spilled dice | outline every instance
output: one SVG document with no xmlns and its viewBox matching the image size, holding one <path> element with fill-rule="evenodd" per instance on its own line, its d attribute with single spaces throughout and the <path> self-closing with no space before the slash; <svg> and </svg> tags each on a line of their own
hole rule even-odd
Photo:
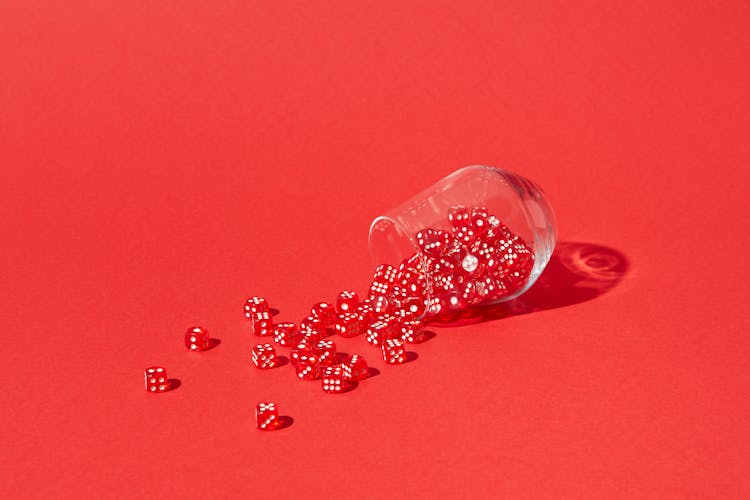
<svg viewBox="0 0 750 500">
<path fill-rule="evenodd" d="M 169 383 L 166 371 L 163 367 L 157 366 L 153 366 L 146 369 L 144 373 L 145 385 L 146 391 L 152 393 L 159 393 L 169 391 Z"/>
<path fill-rule="evenodd" d="M 335 329 L 339 336 L 344 337 L 353 337 L 363 333 L 363 321 L 359 314 L 355 312 L 346 312 L 338 315 L 335 325 Z"/>
<path fill-rule="evenodd" d="M 255 345 L 252 351 L 251 357 L 253 365 L 260 369 L 267 369 L 275 367 L 277 365 L 278 361 L 275 350 L 271 344 L 267 343 Z"/>
<path fill-rule="evenodd" d="M 185 335 L 185 344 L 188 350 L 193 351 L 201 351 L 207 349 L 209 346 L 209 333 L 204 327 L 193 327 L 188 329 Z"/>
<path fill-rule="evenodd" d="M 334 323 L 336 315 L 335 307 L 327 302 L 319 302 L 312 307 L 311 313 L 311 317 L 318 319 L 324 327 L 328 327 Z"/>
</svg>

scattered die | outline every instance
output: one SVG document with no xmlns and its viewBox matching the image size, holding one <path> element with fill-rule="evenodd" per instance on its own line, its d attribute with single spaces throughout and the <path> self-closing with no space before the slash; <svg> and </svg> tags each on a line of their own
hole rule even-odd
<svg viewBox="0 0 750 500">
<path fill-rule="evenodd" d="M 355 381 L 364 380 L 368 375 L 368 366 L 364 357 L 357 354 L 352 355 L 341 365 L 344 378 Z"/>
<path fill-rule="evenodd" d="M 336 346 L 334 342 L 329 340 L 322 340 L 317 342 L 313 349 L 313 353 L 317 356 L 320 365 L 329 365 L 333 363 L 336 356 Z"/>
<path fill-rule="evenodd" d="M 163 367 L 158 366 L 154 366 L 146 369 L 144 373 L 145 385 L 146 391 L 152 393 L 159 393 L 169 391 L 169 382 L 166 371 Z"/>
<path fill-rule="evenodd" d="M 402 320 L 400 329 L 401 335 L 401 340 L 408 343 L 421 343 L 424 339 L 424 323 L 420 320 Z"/>
<path fill-rule="evenodd" d="M 252 330 L 255 335 L 260 336 L 267 336 L 272 335 L 273 331 L 273 322 L 269 312 L 257 312 L 252 315 Z"/>
<path fill-rule="evenodd" d="M 250 297 L 246 302 L 244 306 L 244 314 L 246 318 L 251 319 L 254 314 L 262 312 L 270 313 L 269 308 L 267 301 L 261 297 Z"/>
<path fill-rule="evenodd" d="M 301 380 L 314 380 L 319 378 L 319 361 L 316 355 L 308 352 L 304 354 L 300 355 L 294 366 L 297 377 Z"/>
<path fill-rule="evenodd" d="M 358 296 L 355 292 L 349 291 L 343 291 L 338 294 L 336 302 L 336 310 L 340 313 L 350 313 L 354 312 L 359 304 Z"/>
<path fill-rule="evenodd" d="M 299 336 L 299 332 L 295 323 L 291 322 L 282 322 L 274 325 L 274 340 L 276 344 L 283 346 L 289 346 L 294 345 Z"/>
<path fill-rule="evenodd" d="M 406 350 L 403 341 L 398 339 L 390 339 L 385 341 L 381 347 L 384 361 L 388 364 L 403 364 L 406 360 Z"/>
<path fill-rule="evenodd" d="M 316 318 L 320 321 L 323 326 L 326 327 L 334 323 L 336 318 L 336 314 L 335 307 L 327 302 L 319 302 L 312 307 L 311 313 L 311 317 Z"/>
<path fill-rule="evenodd" d="M 277 366 L 278 360 L 275 350 L 271 344 L 267 343 L 254 346 L 251 357 L 252 358 L 252 362 L 258 369 L 268 369 Z"/>
<path fill-rule="evenodd" d="M 353 337 L 362 333 L 363 329 L 363 320 L 357 312 L 346 312 L 338 315 L 337 321 L 334 326 L 338 335 L 342 337 Z"/>
<path fill-rule="evenodd" d="M 269 402 L 260 402 L 256 407 L 256 425 L 259 430 L 276 430 L 279 426 L 279 417 L 277 408 L 275 403 Z"/>
<path fill-rule="evenodd" d="M 339 393 L 349 386 L 350 381 L 345 378 L 341 367 L 335 366 L 337 367 L 326 367 L 323 372 L 322 379 L 322 386 L 324 392 L 331 393 Z"/>
<path fill-rule="evenodd" d="M 188 350 L 193 351 L 200 351 L 208 349 L 210 340 L 209 337 L 209 333 L 204 327 L 193 327 L 188 329 L 185 335 L 185 344 Z"/>
<path fill-rule="evenodd" d="M 317 342 L 328 335 L 327 325 L 324 324 L 321 320 L 315 317 L 309 316 L 300 322 L 300 331 L 303 336 L 308 338 L 313 342 Z"/>
</svg>

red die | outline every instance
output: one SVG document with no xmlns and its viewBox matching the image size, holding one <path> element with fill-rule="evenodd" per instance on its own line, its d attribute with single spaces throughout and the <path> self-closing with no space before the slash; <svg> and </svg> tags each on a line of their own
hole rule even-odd
<svg viewBox="0 0 750 500">
<path fill-rule="evenodd" d="M 259 344 L 254 347 L 252 353 L 252 362 L 258 369 L 266 369 L 275 367 L 278 360 L 274 349 L 271 344 L 265 343 L 267 344 Z"/>
<path fill-rule="evenodd" d="M 454 246 L 453 237 L 447 232 L 440 230 L 429 228 L 416 233 L 417 244 L 422 251 L 429 256 L 434 257 L 438 257 L 443 253 Z"/>
<path fill-rule="evenodd" d="M 368 375 L 368 366 L 364 357 L 354 354 L 347 359 L 342 365 L 342 367 L 344 378 L 356 381 L 365 379 Z"/>
<path fill-rule="evenodd" d="M 185 344 L 188 350 L 193 351 L 199 351 L 207 349 L 209 346 L 209 333 L 204 327 L 194 327 L 188 329 L 185 335 Z"/>
<path fill-rule="evenodd" d="M 461 205 L 452 207 L 448 211 L 448 219 L 452 226 L 457 227 L 465 225 L 470 222 L 471 216 L 470 210 L 466 207 Z"/>
<path fill-rule="evenodd" d="M 290 357 L 290 363 L 294 366 L 302 355 L 312 354 L 313 346 L 309 339 L 310 338 L 304 338 L 291 350 Z"/>
<path fill-rule="evenodd" d="M 320 320 L 321 324 L 326 327 L 334 323 L 336 318 L 336 314 L 334 306 L 326 302 L 322 302 L 315 304 L 312 308 L 311 313 L 311 317 Z"/>
<path fill-rule="evenodd" d="M 339 336 L 344 337 L 353 337 L 362 333 L 363 327 L 363 321 L 359 315 L 355 312 L 345 313 L 339 314 L 335 327 L 336 330 Z"/>
<path fill-rule="evenodd" d="M 330 393 L 339 393 L 348 386 L 348 380 L 344 378 L 342 367 L 336 367 L 327 367 L 323 370 L 322 381 L 322 387 L 325 392 Z"/>
<path fill-rule="evenodd" d="M 422 320 L 406 320 L 401 322 L 401 340 L 410 343 L 418 343 L 424 340 L 424 326 Z"/>
<path fill-rule="evenodd" d="M 272 334 L 273 330 L 273 322 L 269 313 L 267 312 L 259 312 L 252 315 L 252 329 L 254 334 L 258 336 L 267 336 Z"/>
<path fill-rule="evenodd" d="M 328 335 L 327 327 L 320 319 L 310 316 L 300 321 L 300 331 L 303 336 L 310 338 L 311 341 L 316 342 Z"/>
<path fill-rule="evenodd" d="M 269 402 L 261 402 L 256 407 L 256 425 L 259 430 L 276 430 L 279 426 L 279 418 L 277 409 L 275 403 Z"/>
<path fill-rule="evenodd" d="M 157 393 L 164 392 L 169 389 L 169 383 L 166 371 L 163 367 L 155 366 L 146 369 L 144 373 L 145 385 L 146 392 Z"/>
<path fill-rule="evenodd" d="M 383 264 L 377 267 L 369 291 L 369 296 L 374 297 L 384 295 L 388 295 L 392 292 L 393 285 L 398 275 L 398 270 L 391 265 Z"/>
<path fill-rule="evenodd" d="M 373 309 L 372 302 L 370 299 L 365 299 L 357 308 L 356 312 L 364 323 L 367 324 L 371 323 L 374 319 L 376 315 Z"/>
<path fill-rule="evenodd" d="M 366 333 L 366 341 L 372 345 L 381 345 L 386 340 L 394 337 L 396 330 L 396 322 L 387 320 L 385 321 L 376 321 L 368 326 Z"/>
<path fill-rule="evenodd" d="M 406 362 L 406 350 L 402 340 L 394 339 L 390 339 L 385 341 L 381 347 L 384 361 L 389 364 L 400 364 Z"/>
<path fill-rule="evenodd" d="M 373 312 L 377 315 L 381 315 L 389 312 L 391 303 L 391 300 L 385 296 L 377 296 L 371 299 L 372 307 Z"/>
<path fill-rule="evenodd" d="M 299 356 L 298 360 L 294 365 L 297 377 L 301 380 L 313 380 L 319 378 L 319 359 L 313 354 L 307 353 Z"/>
<path fill-rule="evenodd" d="M 328 365 L 332 364 L 336 356 L 336 346 L 334 342 L 329 340 L 322 340 L 317 343 L 313 349 L 313 353 L 315 354 L 318 359 L 319 364 L 324 365 Z"/>
<path fill-rule="evenodd" d="M 426 306 L 426 302 L 424 299 L 415 297 L 405 300 L 401 305 L 404 311 L 408 312 L 410 315 L 418 317 L 425 315 Z"/>
<path fill-rule="evenodd" d="M 244 306 L 244 314 L 246 318 L 252 318 L 254 314 L 262 312 L 269 312 L 269 307 L 267 302 L 264 298 L 260 297 L 250 297 L 246 302 Z"/>
<path fill-rule="evenodd" d="M 298 340 L 299 334 L 296 324 L 292 322 L 282 322 L 274 326 L 274 340 L 278 345 L 285 346 L 295 345 L 293 344 Z"/>
<path fill-rule="evenodd" d="M 339 313 L 354 312 L 359 303 L 358 295 L 354 292 L 350 291 L 343 291 L 339 293 L 336 302 L 336 309 Z"/>
</svg>

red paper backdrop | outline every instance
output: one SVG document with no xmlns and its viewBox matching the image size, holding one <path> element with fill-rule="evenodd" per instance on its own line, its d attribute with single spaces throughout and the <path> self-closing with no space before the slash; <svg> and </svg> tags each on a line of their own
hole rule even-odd
<svg viewBox="0 0 750 500">
<path fill-rule="evenodd" d="M 6 497 L 242 497 L 258 498 L 739 497 L 750 495 L 748 476 L 748 212 L 750 8 L 746 2 L 392 2 L 4 1 L 0 5 L 0 314 L 3 322 L 0 481 Z M 461 166 L 480 163 L 515 169 L 545 187 L 559 215 L 561 250 L 542 280 L 521 302 L 480 324 L 435 330 L 436 337 L 414 349 L 420 357 L 405 366 L 387 368 L 361 338 L 340 343 L 343 351 L 363 353 L 381 373 L 344 396 L 327 396 L 316 383 L 297 382 L 288 367 L 263 373 L 249 367 L 250 334 L 240 311 L 246 295 L 262 294 L 282 312 L 276 319 L 297 321 L 314 301 L 331 299 L 340 288 L 365 289 L 371 268 L 365 239 L 370 219 Z M 253 429 L 253 405 L 268 398 L 295 421 L 285 430 L 266 434 Z M 143 392 L 142 369 L 160 363 L 183 385 L 157 397 Z M 222 343 L 209 353 L 186 353 L 181 339 L 185 328 L 204 324 Z"/>
</svg>

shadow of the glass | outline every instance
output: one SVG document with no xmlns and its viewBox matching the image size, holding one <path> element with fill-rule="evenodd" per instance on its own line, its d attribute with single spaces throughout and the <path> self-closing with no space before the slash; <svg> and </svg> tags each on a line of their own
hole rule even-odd
<svg viewBox="0 0 750 500">
<path fill-rule="evenodd" d="M 553 255 L 545 270 L 536 282 L 526 293 L 515 299 L 507 302 L 468 310 L 459 314 L 435 318 L 430 321 L 430 325 L 444 327 L 461 326 L 518 315 L 569 306 L 591 300 L 607 292 L 617 285 L 628 271 L 629 265 L 627 258 L 620 252 L 611 248 L 590 243 L 572 242 L 560 242 L 556 247 Z"/>
</svg>

